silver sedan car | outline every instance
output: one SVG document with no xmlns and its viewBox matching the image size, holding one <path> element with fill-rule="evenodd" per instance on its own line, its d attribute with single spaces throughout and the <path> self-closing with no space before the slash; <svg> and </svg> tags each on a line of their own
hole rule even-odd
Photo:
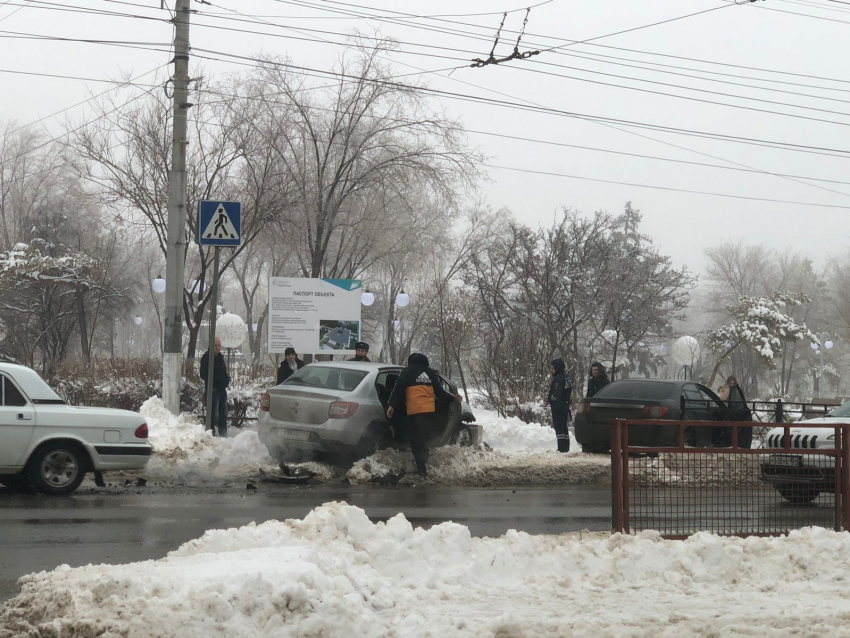
<svg viewBox="0 0 850 638">
<path fill-rule="evenodd" d="M 318 362 L 303 367 L 281 384 L 269 389 L 262 397 L 259 424 L 259 438 L 269 451 L 270 455 L 281 463 L 306 460 L 321 452 L 344 458 L 363 458 L 394 442 L 394 430 L 404 418 L 403 414 L 394 416 L 392 424 L 385 417 L 389 400 L 402 367 L 378 363 L 356 362 Z M 432 433 L 428 446 L 435 447 L 449 444 L 470 445 L 482 441 L 482 428 L 474 424 L 475 419 L 469 406 L 464 402 L 444 406 L 439 413 L 444 415 L 443 427 Z M 458 392 L 456 386 L 443 376 L 439 375 L 443 388 L 454 395 Z"/>
</svg>

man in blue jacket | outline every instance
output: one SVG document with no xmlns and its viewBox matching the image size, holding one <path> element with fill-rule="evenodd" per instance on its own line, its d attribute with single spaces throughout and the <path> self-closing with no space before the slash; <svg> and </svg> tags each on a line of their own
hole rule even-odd
<svg viewBox="0 0 850 638">
<path fill-rule="evenodd" d="M 548 398 L 557 439 L 558 451 L 564 453 L 569 452 L 570 444 L 568 425 L 570 414 L 572 383 L 569 375 L 566 371 L 564 360 L 559 358 L 552 361 L 550 370 L 552 375 Z"/>
</svg>

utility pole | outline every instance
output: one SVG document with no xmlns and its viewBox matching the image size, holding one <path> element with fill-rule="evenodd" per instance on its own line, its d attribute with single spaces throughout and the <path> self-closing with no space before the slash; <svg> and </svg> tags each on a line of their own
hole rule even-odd
<svg viewBox="0 0 850 638">
<path fill-rule="evenodd" d="M 191 105 L 189 101 L 189 44 L 190 0 L 176 0 L 174 20 L 175 26 L 174 49 L 172 166 L 168 178 L 168 205 L 165 308 L 163 344 L 163 368 L 162 389 L 165 406 L 172 413 L 179 414 L 183 353 L 182 335 L 183 331 L 183 287 L 185 263 L 187 208 L 187 178 L 186 174 L 187 138 L 187 112 Z"/>
</svg>

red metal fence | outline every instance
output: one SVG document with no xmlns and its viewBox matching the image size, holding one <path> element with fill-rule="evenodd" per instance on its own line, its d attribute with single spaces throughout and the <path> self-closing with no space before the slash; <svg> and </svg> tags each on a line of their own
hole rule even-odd
<svg viewBox="0 0 850 638">
<path fill-rule="evenodd" d="M 633 421 L 618 419 L 611 425 L 612 473 L 612 521 L 615 532 L 635 533 L 645 530 L 658 530 L 665 538 L 683 538 L 702 530 L 724 535 L 776 535 L 807 526 L 820 526 L 850 530 L 850 425 L 773 424 L 778 429 L 763 436 L 752 436 L 753 428 L 764 428 L 764 423 L 645 420 Z M 717 447 L 689 447 L 685 444 L 687 428 L 712 428 L 711 432 L 695 438 L 716 442 Z M 652 447 L 651 439 L 676 443 Z"/>
</svg>

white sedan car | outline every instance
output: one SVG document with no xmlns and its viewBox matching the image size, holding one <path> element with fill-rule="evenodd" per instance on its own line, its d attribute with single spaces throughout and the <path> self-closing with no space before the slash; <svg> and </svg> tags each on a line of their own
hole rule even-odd
<svg viewBox="0 0 850 638">
<path fill-rule="evenodd" d="M 148 430 L 144 417 L 135 412 L 113 409 L 68 406 L 31 368 L 0 362 L 0 484 L 20 489 L 30 484 L 41 492 L 49 494 L 67 494 L 75 491 L 88 471 L 128 470 L 145 468 L 153 449 L 147 441 Z"/>
</svg>

